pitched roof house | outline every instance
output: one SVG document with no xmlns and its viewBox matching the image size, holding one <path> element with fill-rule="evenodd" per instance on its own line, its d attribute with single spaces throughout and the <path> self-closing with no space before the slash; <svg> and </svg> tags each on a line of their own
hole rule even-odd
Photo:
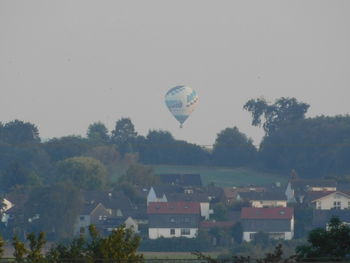
<svg viewBox="0 0 350 263">
<path fill-rule="evenodd" d="M 303 204 L 307 192 L 328 191 L 336 191 L 337 189 L 337 185 L 336 181 L 332 180 L 311 180 L 297 179 L 293 179 L 289 181 L 285 191 L 288 203 L 293 202 L 300 203 L 298 204 Z"/>
<path fill-rule="evenodd" d="M 242 208 L 241 215 L 241 220 L 243 228 L 243 240 L 248 242 L 254 239 L 255 234 L 259 232 L 263 232 L 269 235 L 270 238 L 275 239 L 280 239 L 289 240 L 293 238 L 294 232 L 294 212 L 293 208 L 286 207 L 264 208 L 255 208 L 251 207 L 249 208 Z"/>
<path fill-rule="evenodd" d="M 319 210 L 339 209 L 341 210 L 346 209 L 350 209 L 350 194 L 348 193 L 343 192 L 339 191 L 326 191 L 324 192 L 318 191 L 316 192 L 309 192 L 306 198 L 307 201 L 310 202 L 311 206 Z"/>
<path fill-rule="evenodd" d="M 342 210 L 336 209 L 326 210 L 315 209 L 313 212 L 312 227 L 315 228 L 317 227 L 326 228 L 332 216 L 338 217 L 344 224 L 350 225 L 350 210 L 346 209 Z"/>
<path fill-rule="evenodd" d="M 84 200 L 86 204 L 92 204 L 92 205 L 100 203 L 107 209 L 110 214 L 110 217 L 123 217 L 128 216 L 128 212 L 135 210 L 136 208 L 132 203 L 128 197 L 121 192 L 113 191 L 88 191 L 84 193 Z"/>
<path fill-rule="evenodd" d="M 251 207 L 261 208 L 264 207 L 286 207 L 287 205 L 287 199 L 284 193 L 280 192 L 243 192 L 237 194 L 237 200 L 240 200 L 245 201 L 250 203 Z"/>
<path fill-rule="evenodd" d="M 197 235 L 200 218 L 200 204 L 197 202 L 155 202 L 149 204 L 147 208 L 147 212 L 149 220 L 149 239 L 156 239 L 160 237 L 170 238 L 173 237 L 184 237 L 193 238 Z"/>
<path fill-rule="evenodd" d="M 224 187 L 223 189 L 225 201 L 226 204 L 229 205 L 237 201 L 237 197 L 239 193 L 248 192 L 262 192 L 266 190 L 264 187 Z"/>
<path fill-rule="evenodd" d="M 80 234 L 86 234 L 88 231 L 88 226 L 92 224 L 98 226 L 104 223 L 103 222 L 103 221 L 107 220 L 110 215 L 110 214 L 106 208 L 100 203 L 89 204 L 85 203 L 80 213 L 74 226 L 74 233 L 75 235 Z"/>
</svg>

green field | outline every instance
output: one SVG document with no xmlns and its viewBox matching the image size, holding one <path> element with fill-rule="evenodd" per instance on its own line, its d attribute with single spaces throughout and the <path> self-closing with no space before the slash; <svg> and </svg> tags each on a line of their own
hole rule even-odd
<svg viewBox="0 0 350 263">
<path fill-rule="evenodd" d="M 154 170 L 156 174 L 165 173 L 198 173 L 200 174 L 205 185 L 212 182 L 219 186 L 232 186 L 255 185 L 265 185 L 276 182 L 286 183 L 289 177 L 285 177 L 275 174 L 259 172 L 252 169 L 246 168 L 235 168 L 215 167 L 193 166 L 162 165 L 154 165 Z"/>
</svg>

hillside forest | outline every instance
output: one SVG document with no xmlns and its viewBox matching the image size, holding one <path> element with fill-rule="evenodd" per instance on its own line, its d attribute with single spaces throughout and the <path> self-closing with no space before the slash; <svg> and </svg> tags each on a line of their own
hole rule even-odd
<svg viewBox="0 0 350 263">
<path fill-rule="evenodd" d="M 68 238 L 72 232 L 72 226 L 82 203 L 81 190 L 111 190 L 122 191 L 136 203 L 144 203 L 144 197 L 140 195 L 136 189 L 150 186 L 158 180 L 151 166 L 161 164 L 236 167 L 248 167 L 255 170 L 272 172 L 287 177 L 294 169 L 300 177 L 309 179 L 324 178 L 332 178 L 340 182 L 350 181 L 350 116 L 319 116 L 311 118 L 305 117 L 310 105 L 292 98 L 281 97 L 271 104 L 262 98 L 250 100 L 242 107 L 252 115 L 252 125 L 260 127 L 264 130 L 265 134 L 258 148 L 254 146 L 253 141 L 236 127 L 225 127 L 218 133 L 212 149 L 174 138 L 170 132 L 163 130 L 150 130 L 146 136 L 139 135 L 130 118 L 122 118 L 116 121 L 114 130 L 109 131 L 103 123 L 95 122 L 87 127 L 86 136 L 72 135 L 42 140 L 37 126 L 32 123 L 16 120 L 0 124 L 0 191 L 2 195 L 11 194 L 26 205 L 23 218 L 34 218 L 36 214 L 41 214 L 35 225 L 18 219 L 17 226 L 9 235 L 18 234 L 23 236 L 23 231 L 41 231 L 52 232 L 51 226 L 55 225 L 55 239 Z"/>
</svg>

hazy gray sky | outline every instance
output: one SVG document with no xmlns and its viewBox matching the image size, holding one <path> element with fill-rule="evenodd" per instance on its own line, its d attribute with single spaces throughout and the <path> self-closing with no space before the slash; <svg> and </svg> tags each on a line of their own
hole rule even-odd
<svg viewBox="0 0 350 263">
<path fill-rule="evenodd" d="M 176 138 L 202 144 L 212 144 L 218 132 L 224 128 L 236 126 L 258 143 L 262 134 L 261 129 L 250 126 L 251 116 L 241 108 L 248 99 L 263 96 L 271 101 L 282 96 L 293 97 L 312 105 L 307 116 L 347 114 L 350 110 L 350 1 L 280 0 L 273 1 L 195 0 L 127 0 L 123 1 L 83 0 L 32 1 L 0 0 L 0 121 L 5 122 L 15 119 L 29 121 L 37 125 L 43 138 L 48 138 L 74 134 L 85 135 L 88 125 L 96 121 L 101 121 L 112 130 L 116 120 L 130 116 L 138 132 L 145 135 L 149 129 L 168 129 Z M 168 89 L 181 84 L 192 86 L 200 95 L 200 103 L 182 129 L 168 111 L 164 103 L 164 95 Z"/>
</svg>

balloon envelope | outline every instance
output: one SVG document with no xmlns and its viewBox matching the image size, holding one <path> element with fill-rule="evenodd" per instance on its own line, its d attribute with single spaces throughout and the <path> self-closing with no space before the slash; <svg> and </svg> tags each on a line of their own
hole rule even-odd
<svg viewBox="0 0 350 263">
<path fill-rule="evenodd" d="M 199 98 L 196 92 L 191 88 L 187 86 L 176 86 L 168 91 L 165 96 L 165 102 L 169 110 L 172 114 L 179 122 L 182 128 L 182 125 L 193 111 L 198 103 Z"/>
</svg>

